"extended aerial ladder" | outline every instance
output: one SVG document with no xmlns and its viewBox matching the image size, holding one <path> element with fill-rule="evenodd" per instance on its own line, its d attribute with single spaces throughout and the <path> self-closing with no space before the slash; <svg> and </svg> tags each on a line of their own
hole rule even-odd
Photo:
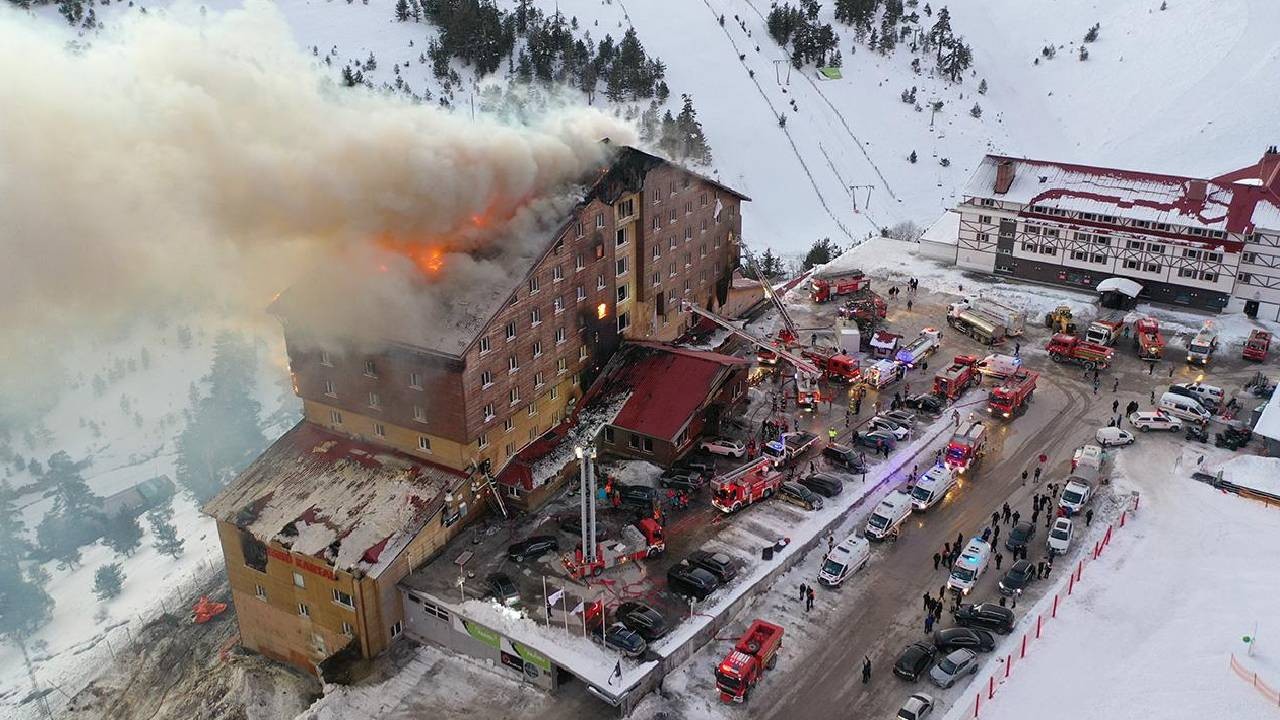
<svg viewBox="0 0 1280 720">
<path fill-rule="evenodd" d="M 784 327 L 777 333 L 778 338 L 785 347 L 790 347 L 796 343 L 798 339 L 797 328 L 787 309 L 770 284 L 750 251 L 744 249 L 744 254 L 749 268 L 761 285 L 764 295 L 773 305 L 778 312 Z"/>
<path fill-rule="evenodd" d="M 738 327 L 726 319 L 708 310 L 703 309 L 688 301 L 682 301 L 682 309 L 709 320 L 733 334 L 753 344 L 758 348 L 770 351 L 793 365 L 796 371 L 797 405 L 803 407 L 811 407 L 817 403 L 819 392 L 817 388 L 817 380 L 823 376 L 823 370 L 813 363 L 788 349 L 758 337 Z"/>
</svg>

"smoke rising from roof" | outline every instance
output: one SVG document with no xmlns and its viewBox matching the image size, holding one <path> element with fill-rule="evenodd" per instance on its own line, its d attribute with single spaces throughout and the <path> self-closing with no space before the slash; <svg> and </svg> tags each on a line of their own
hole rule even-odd
<svg viewBox="0 0 1280 720">
<path fill-rule="evenodd" d="M 619 120 L 591 108 L 559 108 L 519 128 L 484 116 L 475 119 L 369 90 L 341 87 L 310 53 L 298 49 L 281 14 L 267 3 L 251 2 L 243 9 L 207 15 L 190 6 L 130 17 L 79 41 L 63 27 L 0 7 L 0 66 L 19 70 L 7 75 L 0 143 L 0 282 L 6 294 L 0 321 L 0 344 L 14 349 L 44 334 L 106 323 L 179 298 L 215 299 L 235 311 L 258 317 L 273 295 L 314 265 L 341 272 L 348 290 L 417 292 L 406 279 L 413 266 L 398 257 L 378 262 L 377 236 L 407 241 L 447 237 L 455 249 L 484 248 L 491 262 L 534 225 L 564 203 L 545 199 L 602 164 L 608 151 L 601 138 L 630 142 L 632 131 Z M 367 258 L 386 267 L 378 284 L 361 283 L 357 267 Z M 505 267 L 477 260 L 456 264 L 459 272 L 506 273 Z"/>
</svg>

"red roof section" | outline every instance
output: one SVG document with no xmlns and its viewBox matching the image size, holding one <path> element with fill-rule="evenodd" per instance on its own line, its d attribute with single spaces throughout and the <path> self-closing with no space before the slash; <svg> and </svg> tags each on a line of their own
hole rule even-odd
<svg viewBox="0 0 1280 720">
<path fill-rule="evenodd" d="M 746 360 L 716 353 L 691 350 L 652 343 L 633 343 L 652 351 L 622 369 L 619 378 L 631 386 L 632 394 L 613 422 L 614 426 L 654 438 L 673 440 L 689 419 L 715 391 L 724 373 L 733 366 L 749 364 Z"/>
</svg>

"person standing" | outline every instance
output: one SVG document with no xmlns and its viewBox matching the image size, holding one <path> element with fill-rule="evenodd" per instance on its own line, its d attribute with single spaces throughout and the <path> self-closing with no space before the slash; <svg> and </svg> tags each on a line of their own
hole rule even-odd
<svg viewBox="0 0 1280 720">
<path fill-rule="evenodd" d="M 925 634 L 928 635 L 932 632 L 932 630 L 934 623 L 934 617 L 931 610 L 930 612 L 926 614 L 924 621 L 924 626 Z"/>
<path fill-rule="evenodd" d="M 864 655 L 864 660 L 861 673 L 862 677 L 862 682 L 864 685 L 868 683 L 871 677 L 872 670 L 871 667 L 871 662 L 868 656 Z"/>
<path fill-rule="evenodd" d="M 1089 509 L 1086 513 L 1085 517 L 1086 521 L 1086 527 L 1090 526 L 1094 514 L 1092 509 Z"/>
<path fill-rule="evenodd" d="M 993 512 L 991 516 L 991 526 L 995 526 L 998 525 L 1000 517 L 998 512 Z"/>
<path fill-rule="evenodd" d="M 936 552 L 933 555 L 933 566 L 935 571 L 939 569 L 940 564 L 941 560 L 941 555 Z"/>
<path fill-rule="evenodd" d="M 808 587 L 806 583 L 801 583 L 799 587 L 799 599 L 802 603 L 807 595 L 807 591 Z"/>
<path fill-rule="evenodd" d="M 1028 477 L 1029 473 L 1025 468 L 1022 472 L 1021 476 L 1022 484 L 1026 485 L 1025 484 L 1025 483 Z"/>
<path fill-rule="evenodd" d="M 1042 469 L 1041 467 L 1037 466 L 1034 472 L 1034 480 L 1038 483 L 1039 479 L 1040 480 Z"/>
<path fill-rule="evenodd" d="M 924 593 L 922 597 L 923 599 L 923 606 L 924 610 L 928 611 L 930 609 L 932 600 L 931 596 L 927 593 Z"/>
<path fill-rule="evenodd" d="M 1112 413 L 1114 413 L 1118 412 L 1119 404 L 1118 398 L 1117 400 L 1113 400 L 1112 407 Z"/>
<path fill-rule="evenodd" d="M 806 612 L 811 611 L 814 604 L 815 596 L 814 589 L 810 586 L 807 591 L 806 604 Z"/>
<path fill-rule="evenodd" d="M 1002 522 L 1008 523 L 1010 519 L 1011 515 L 1011 509 L 1007 502 L 1005 502 L 1002 507 Z"/>
<path fill-rule="evenodd" d="M 1003 559 L 1003 555 L 999 552 L 995 553 L 995 561 L 997 569 L 1000 570 Z"/>
<path fill-rule="evenodd" d="M 1012 514 L 1011 519 L 1012 524 L 1016 526 L 1020 520 L 1020 512 L 1015 510 Z"/>
<path fill-rule="evenodd" d="M 999 541 L 1000 531 L 1000 527 L 998 524 L 993 526 L 992 541 L 992 545 L 998 545 Z"/>
<path fill-rule="evenodd" d="M 1120 379 L 1116 378 L 1113 383 L 1113 394 L 1117 392 L 1118 392 L 1119 380 Z"/>
<path fill-rule="evenodd" d="M 1171 364 L 1168 375 L 1169 378 L 1172 378 L 1174 374 L 1174 366 Z"/>
</svg>

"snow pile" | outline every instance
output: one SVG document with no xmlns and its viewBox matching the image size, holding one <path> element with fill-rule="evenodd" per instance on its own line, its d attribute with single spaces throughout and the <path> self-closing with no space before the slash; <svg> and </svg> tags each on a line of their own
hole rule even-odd
<svg viewBox="0 0 1280 720">
<path fill-rule="evenodd" d="M 1266 702 L 1253 688 L 1233 675 L 1229 662 L 1233 654 L 1252 663 L 1273 662 L 1277 653 L 1264 641 L 1249 659 L 1242 636 L 1269 637 L 1278 630 L 1273 601 L 1280 587 L 1272 559 L 1280 534 L 1273 510 L 1186 479 L 1188 463 L 1181 461 L 1176 438 L 1134 445 L 1119 456 L 1118 471 L 1141 491 L 1140 510 L 1123 531 L 1116 531 L 1107 552 L 1086 567 L 1083 581 L 1019 662 L 988 705 L 984 696 L 982 720 L 1071 719 L 1086 717 L 1239 718 L 1266 716 Z M 954 706 L 947 717 L 957 719 L 973 715 L 970 700 Z M 1224 451 L 1210 451 L 1207 465 L 1230 456 Z M 1064 684 L 1089 689 L 1085 692 L 1063 692 Z"/>
<path fill-rule="evenodd" d="M 1249 455 L 1239 455 L 1225 462 L 1219 467 L 1223 479 L 1235 485 L 1273 494 L 1280 495 L 1280 458 Z"/>
</svg>

